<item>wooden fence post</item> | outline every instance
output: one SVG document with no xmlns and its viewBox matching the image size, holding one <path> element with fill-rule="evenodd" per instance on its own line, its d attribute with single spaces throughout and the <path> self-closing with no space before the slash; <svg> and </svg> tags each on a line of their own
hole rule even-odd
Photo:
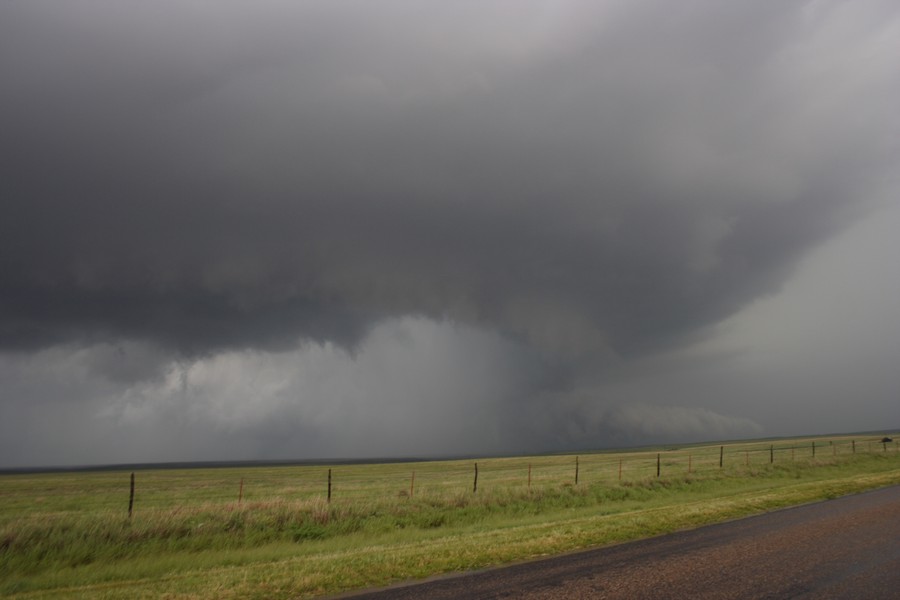
<svg viewBox="0 0 900 600">
<path fill-rule="evenodd" d="M 720 454 L 719 467 L 721 468 L 723 467 L 724 447 L 725 446 L 720 446 Z"/>
<path fill-rule="evenodd" d="M 812 457 L 815 457 L 816 452 L 816 448 L 815 441 L 813 441 L 812 444 Z"/>
<path fill-rule="evenodd" d="M 327 489 L 327 502 L 330 503 L 332 495 L 332 469 L 328 468 Z"/>
<path fill-rule="evenodd" d="M 856 453 L 855 446 L 855 440 L 853 440 L 851 441 L 852 447 L 852 453 L 854 454 Z"/>
<path fill-rule="evenodd" d="M 619 460 L 618 477 L 618 479 L 621 483 L 622 477 L 622 459 Z"/>
<path fill-rule="evenodd" d="M 661 477 L 660 476 L 660 453 L 658 453 L 657 456 L 657 478 Z"/>
<path fill-rule="evenodd" d="M 528 465 L 528 487 L 529 491 L 531 489 L 532 475 L 532 466 L 530 462 Z"/>
<path fill-rule="evenodd" d="M 578 485 L 579 475 L 579 458 L 577 455 L 575 458 L 575 485 Z"/>
<path fill-rule="evenodd" d="M 135 474 L 133 471 L 130 476 L 130 492 L 128 509 L 128 513 L 129 519 L 132 517 L 133 511 L 134 498 L 135 488 Z"/>
<path fill-rule="evenodd" d="M 474 477 L 473 490 L 473 494 L 478 492 L 477 491 L 478 469 L 478 468 L 477 461 L 474 465 Z"/>
<path fill-rule="evenodd" d="M 774 445 L 770 445 L 770 464 L 773 464 L 774 462 Z"/>
</svg>

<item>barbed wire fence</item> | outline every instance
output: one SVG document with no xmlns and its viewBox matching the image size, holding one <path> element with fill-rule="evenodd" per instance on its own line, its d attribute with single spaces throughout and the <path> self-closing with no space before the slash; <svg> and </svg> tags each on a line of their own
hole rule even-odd
<svg viewBox="0 0 900 600">
<path fill-rule="evenodd" d="M 816 439 L 803 443 L 733 444 L 668 450 L 543 456 L 368 465 L 362 464 L 338 464 L 328 467 L 311 466 L 270 468 L 266 477 L 254 478 L 252 468 L 235 481 L 235 495 L 229 499 L 220 495 L 227 487 L 223 477 L 218 484 L 207 482 L 214 491 L 206 499 L 210 501 L 270 501 L 274 498 L 300 500 L 324 497 L 326 501 L 359 502 L 391 498 L 411 498 L 443 500 L 462 495 L 537 491 L 552 488 L 626 484 L 665 478 L 741 475 L 777 466 L 792 467 L 814 467 L 850 458 L 857 454 L 900 453 L 897 441 Z M 169 498 L 178 491 L 173 487 L 157 491 Z M 193 488 L 189 495 L 196 501 L 199 495 Z"/>
<path fill-rule="evenodd" d="M 32 488 L 46 481 L 49 489 L 37 491 L 63 511 L 83 505 L 87 494 L 94 510 L 124 511 L 126 499 L 129 517 L 142 510 L 168 510 L 192 506 L 223 506 L 250 510 L 273 504 L 297 502 L 358 503 L 412 500 L 443 505 L 467 496 L 540 493 L 564 489 L 578 490 L 598 486 L 626 486 L 657 481 L 755 475 L 778 469 L 802 469 L 839 464 L 859 455 L 878 454 L 900 458 L 900 443 L 886 436 L 882 438 L 850 439 L 813 439 L 785 442 L 746 442 L 665 449 L 629 450 L 589 453 L 370 464 L 336 462 L 325 465 L 272 465 L 90 472 L 73 473 L 63 481 L 48 474 L 32 475 Z"/>
</svg>

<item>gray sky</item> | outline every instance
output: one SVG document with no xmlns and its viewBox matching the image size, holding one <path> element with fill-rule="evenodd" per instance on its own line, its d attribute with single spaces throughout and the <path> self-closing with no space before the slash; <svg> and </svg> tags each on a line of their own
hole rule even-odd
<svg viewBox="0 0 900 600">
<path fill-rule="evenodd" d="M 384 456 L 563 450 L 639 443 L 896 428 L 900 425 L 900 178 L 900 5 L 891 0 L 781 2 L 663 1 L 198 1 L 6 0 L 0 11 L 0 466 L 191 460 Z"/>
</svg>

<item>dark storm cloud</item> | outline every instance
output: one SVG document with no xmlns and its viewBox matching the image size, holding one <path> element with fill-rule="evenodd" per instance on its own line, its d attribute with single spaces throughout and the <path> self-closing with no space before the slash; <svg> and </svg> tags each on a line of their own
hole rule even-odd
<svg viewBox="0 0 900 600">
<path fill-rule="evenodd" d="M 29 0 L 0 6 L 1 104 L 0 342 L 6 349 L 34 349 L 68 341 L 143 340 L 193 356 L 228 348 L 284 349 L 305 338 L 352 347 L 383 318 L 417 315 L 459 321 L 506 334 L 552 358 L 632 356 L 682 340 L 780 286 L 800 255 L 847 224 L 896 163 L 897 81 L 894 3 L 690 3 L 531 4 L 407 3 L 157 3 L 136 9 L 105 2 L 52 3 Z"/>
</svg>

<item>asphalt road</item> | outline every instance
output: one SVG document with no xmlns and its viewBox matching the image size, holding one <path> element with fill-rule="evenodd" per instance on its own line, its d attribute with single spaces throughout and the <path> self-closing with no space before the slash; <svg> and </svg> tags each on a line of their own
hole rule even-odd
<svg viewBox="0 0 900 600">
<path fill-rule="evenodd" d="M 741 599 L 786 598 L 878 600 L 900 598 L 900 486 L 888 488 L 664 536 L 504 567 L 342 596 L 356 600 L 425 600 L 511 598 L 532 600 L 555 599 Z"/>
</svg>

